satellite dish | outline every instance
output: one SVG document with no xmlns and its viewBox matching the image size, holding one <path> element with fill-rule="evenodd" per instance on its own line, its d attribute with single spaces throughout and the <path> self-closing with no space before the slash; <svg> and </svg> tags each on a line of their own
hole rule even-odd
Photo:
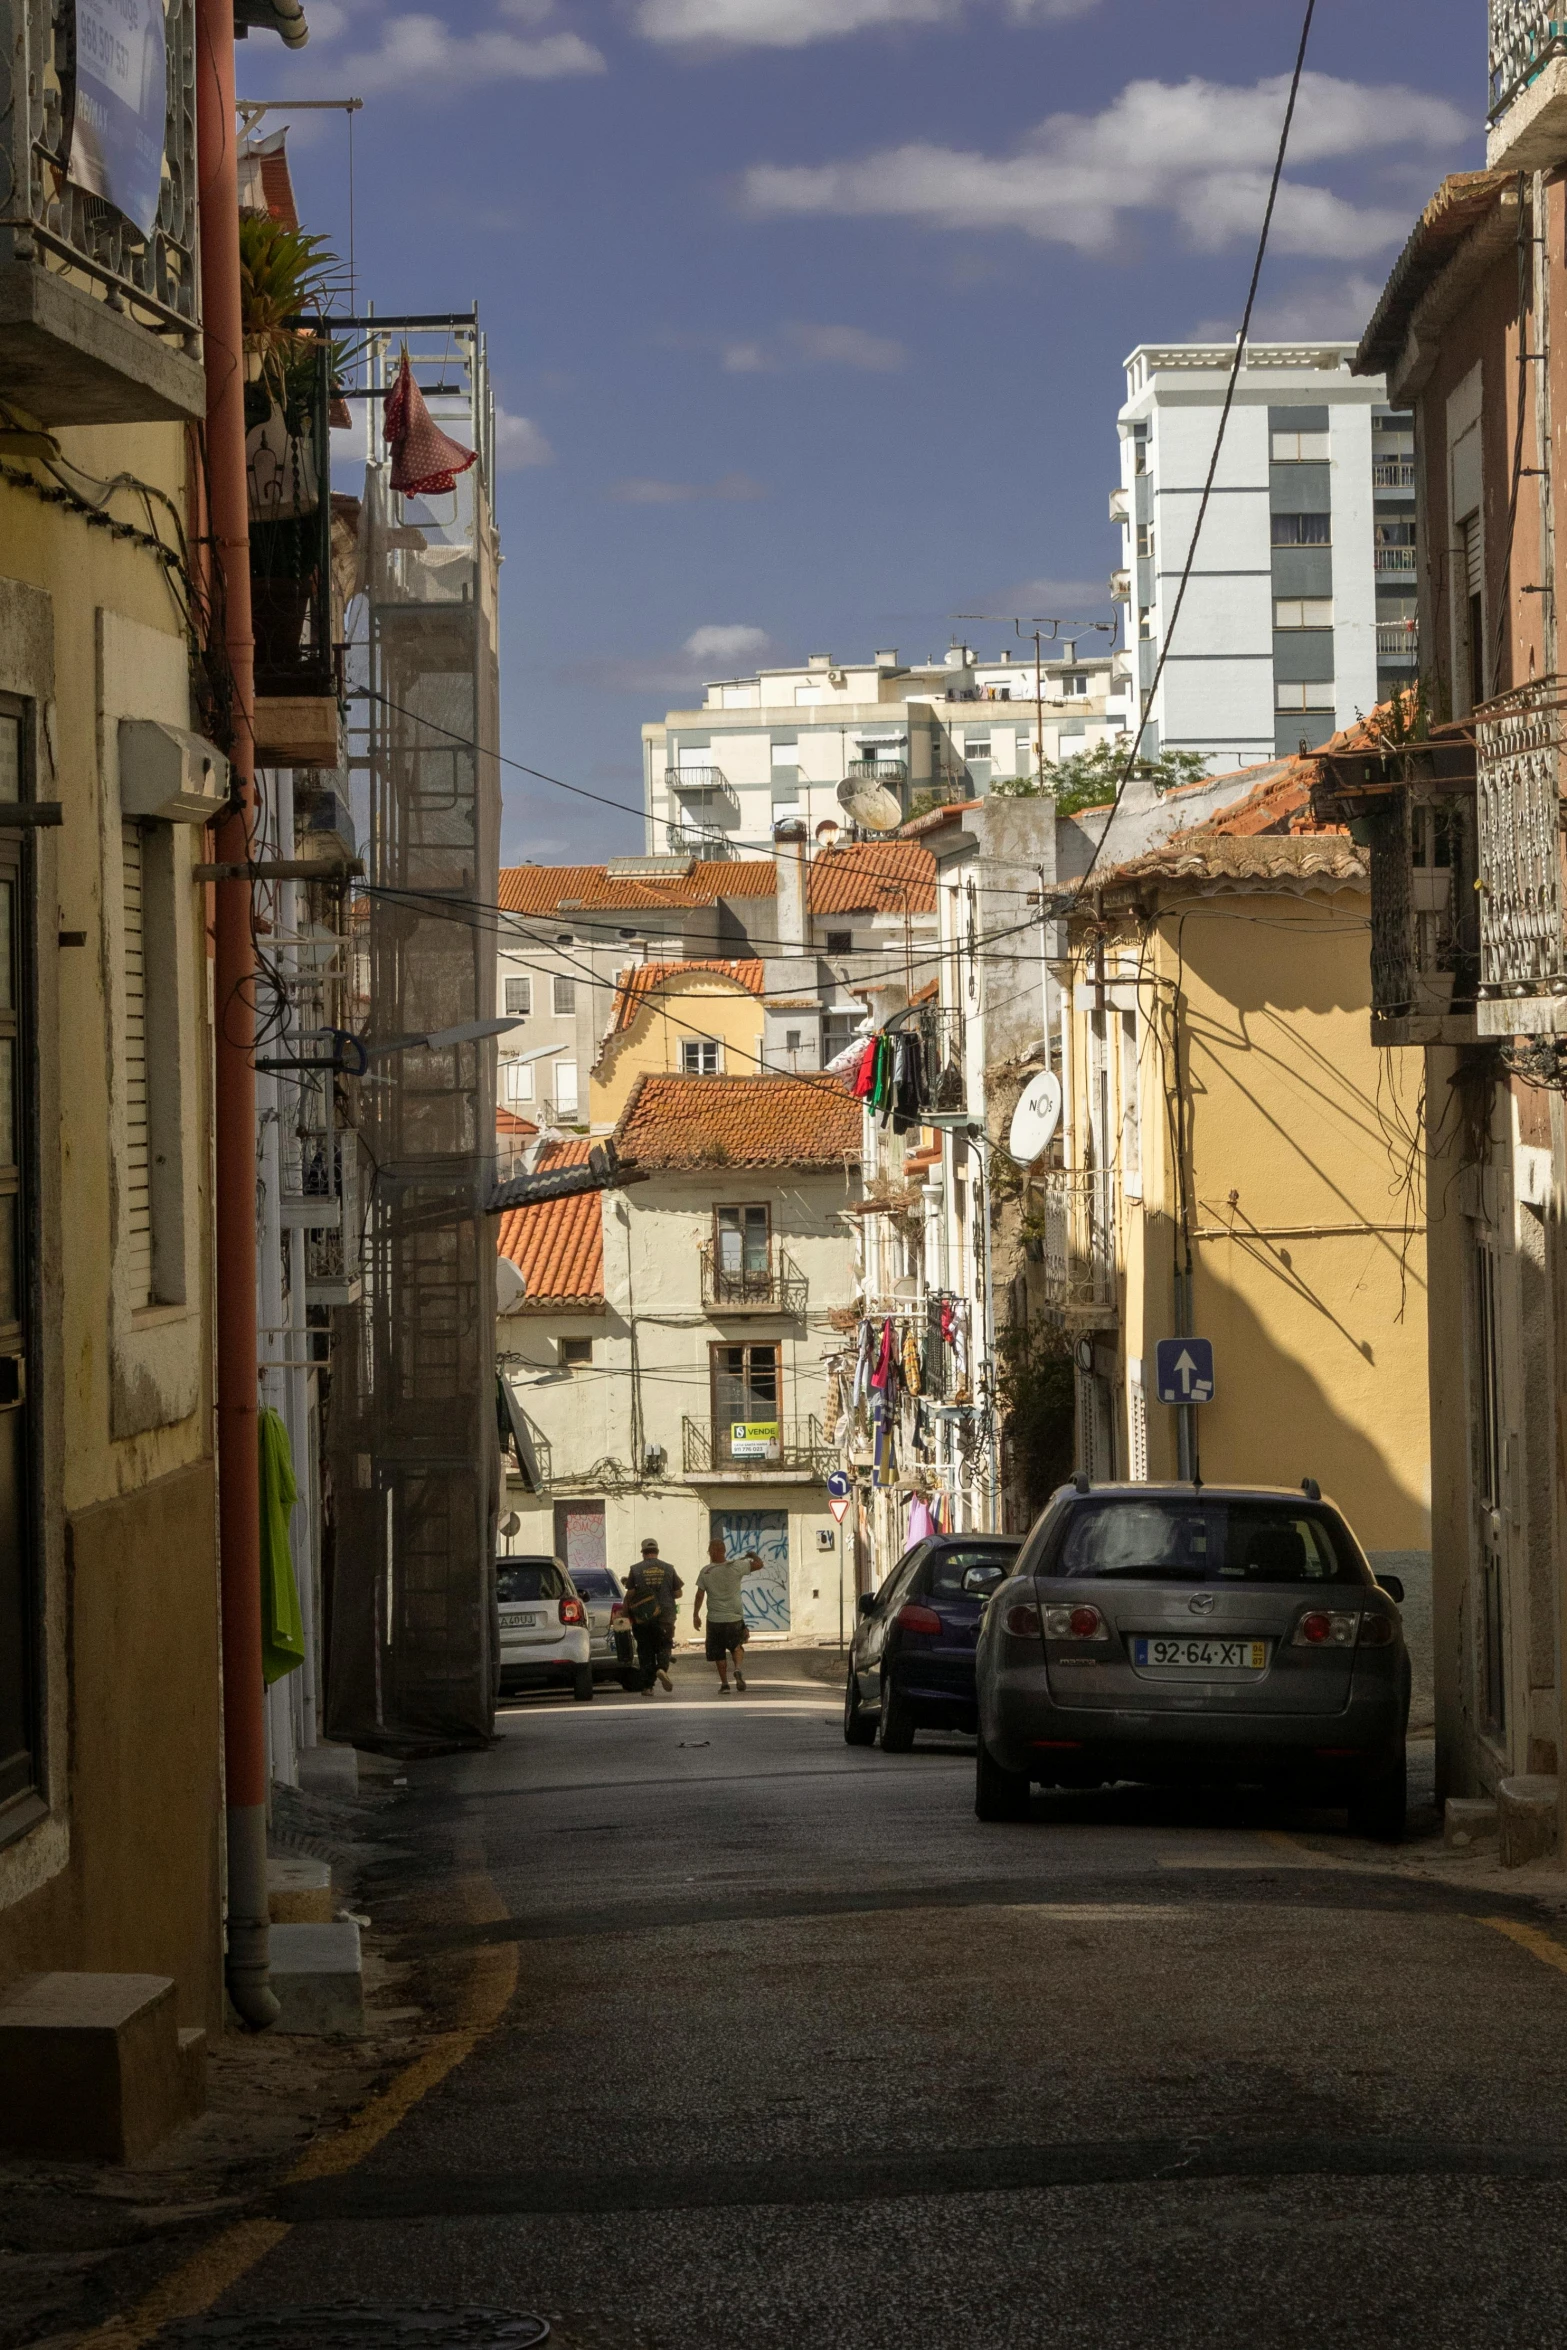
<svg viewBox="0 0 1567 2350">
<path fill-rule="evenodd" d="M 1032 1164 L 1047 1147 L 1057 1130 L 1062 1113 L 1062 1087 L 1059 1079 L 1052 1071 L 1044 1071 L 1031 1080 L 1018 1101 L 1010 1124 L 1008 1146 L 1010 1155 L 1021 1164 Z"/>
<path fill-rule="evenodd" d="M 519 1267 L 507 1257 L 498 1255 L 496 1265 L 496 1281 L 497 1313 L 504 1315 L 514 1311 L 526 1298 L 526 1284 L 524 1276 Z"/>
<path fill-rule="evenodd" d="M 854 823 L 872 831 L 889 832 L 904 822 L 904 812 L 895 795 L 885 786 L 866 778 L 851 778 L 837 787 L 837 799 Z"/>
</svg>

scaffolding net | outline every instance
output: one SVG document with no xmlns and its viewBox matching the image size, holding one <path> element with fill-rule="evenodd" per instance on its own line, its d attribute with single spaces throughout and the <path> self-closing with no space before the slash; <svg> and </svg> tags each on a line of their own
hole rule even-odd
<svg viewBox="0 0 1567 2350">
<path fill-rule="evenodd" d="M 493 428 L 483 340 L 475 316 L 337 321 L 356 335 L 351 402 L 364 404 L 367 462 L 349 650 L 351 778 L 367 841 L 366 889 L 354 910 L 355 1024 L 368 1057 L 357 1095 L 358 1296 L 337 1307 L 328 1439 L 334 1522 L 325 1704 L 329 1735 L 399 1751 L 478 1742 L 493 1732 L 496 1664 L 494 1573 L 498 1478 L 495 1402 L 495 1230 L 485 1206 L 495 1170 L 494 1037 L 442 1042 L 447 1032 L 489 1020 L 495 992 L 490 910 L 499 896 L 497 549 L 491 506 Z M 395 491 L 381 422 L 405 350 L 434 424 L 479 457 L 448 490 Z"/>
</svg>

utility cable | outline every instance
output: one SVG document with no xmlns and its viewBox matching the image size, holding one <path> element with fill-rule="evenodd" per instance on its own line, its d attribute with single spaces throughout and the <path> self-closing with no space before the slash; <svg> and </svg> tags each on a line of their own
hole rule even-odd
<svg viewBox="0 0 1567 2350">
<path fill-rule="evenodd" d="M 1287 105 L 1244 312 L 1203 491 L 1170 617 L 1164 633 L 1153 677 L 1141 703 L 1138 727 L 1105 825 L 1076 888 L 1071 904 L 1081 900 L 1111 830 L 1122 798 L 1135 771 L 1157 690 L 1163 675 L 1193 569 L 1198 543 L 1208 509 L 1241 371 L 1283 173 L 1317 0 L 1307 0 Z"/>
</svg>

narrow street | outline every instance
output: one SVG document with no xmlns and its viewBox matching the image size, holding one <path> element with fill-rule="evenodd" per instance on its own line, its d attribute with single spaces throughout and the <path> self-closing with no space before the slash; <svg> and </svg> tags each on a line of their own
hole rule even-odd
<svg viewBox="0 0 1567 2350">
<path fill-rule="evenodd" d="M 480 1953 L 517 1949 L 518 1987 L 497 2027 L 352 2170 L 283 2188 L 272 2208 L 291 2230 L 218 2306 L 228 2316 L 311 2304 L 450 2305 L 551 2313 L 557 2342 L 679 2350 L 771 2345 L 1296 2344 L 1545 2345 L 1566 2279 L 1567 2152 L 1560 2134 L 1567 2000 L 1549 1906 L 1463 1882 L 1459 1870 L 1352 1844 L 1335 1822 L 1130 1793 L 1037 1800 L 1029 1828 L 981 1828 L 971 1815 L 972 1750 L 934 1738 L 903 1759 L 845 1748 L 835 1692 L 783 1658 L 762 1663 L 748 1696 L 719 1700 L 697 1660 L 677 1662 L 674 1699 L 601 1694 L 591 1708 L 537 1701 L 502 1713 L 502 1742 L 484 1755 L 410 1766 L 376 1914 L 449 1990 Z"/>
</svg>

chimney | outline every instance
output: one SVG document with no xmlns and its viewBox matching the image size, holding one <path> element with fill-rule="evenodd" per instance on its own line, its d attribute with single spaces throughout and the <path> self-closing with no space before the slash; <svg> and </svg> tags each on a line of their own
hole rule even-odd
<svg viewBox="0 0 1567 2350">
<path fill-rule="evenodd" d="M 803 819 L 793 815 L 780 821 L 773 829 L 773 850 L 776 874 L 775 937 L 780 954 L 805 952 L 809 943 L 807 887 L 808 871 L 807 827 Z"/>
<path fill-rule="evenodd" d="M 887 670 L 896 670 L 898 666 L 898 653 L 896 648 L 878 649 L 875 654 L 875 663 L 878 669 Z"/>
</svg>

